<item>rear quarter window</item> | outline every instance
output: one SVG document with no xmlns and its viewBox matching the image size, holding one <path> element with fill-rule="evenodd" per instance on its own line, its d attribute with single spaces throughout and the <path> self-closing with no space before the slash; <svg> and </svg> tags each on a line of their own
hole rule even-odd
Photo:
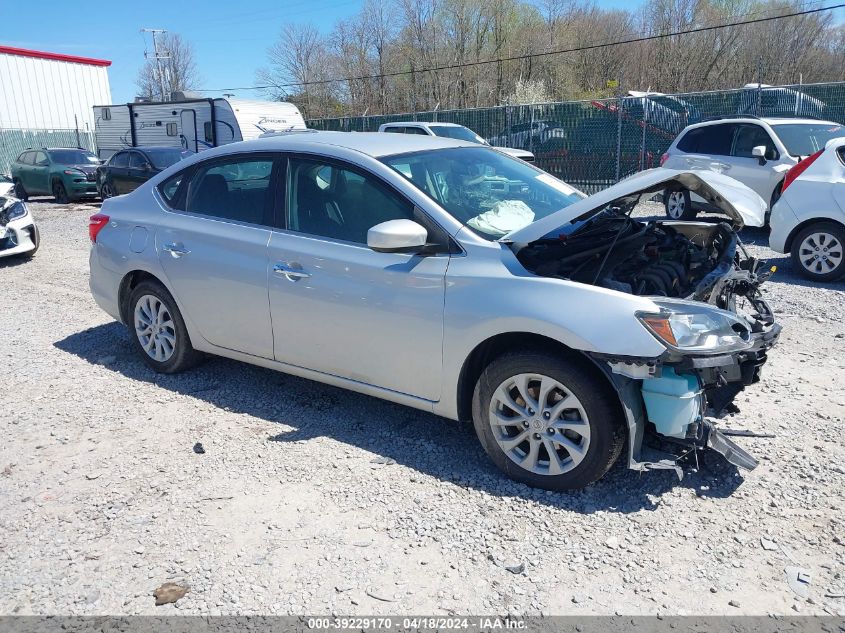
<svg viewBox="0 0 845 633">
<path fill-rule="evenodd" d="M 180 188 L 185 176 L 185 171 L 178 173 L 158 185 L 159 192 L 168 204 L 170 206 L 175 208 L 177 204 L 177 201 Z"/>
<path fill-rule="evenodd" d="M 695 128 L 683 134 L 676 147 L 681 151 L 693 153 L 697 151 L 699 140 L 703 134 L 703 128 Z"/>
</svg>

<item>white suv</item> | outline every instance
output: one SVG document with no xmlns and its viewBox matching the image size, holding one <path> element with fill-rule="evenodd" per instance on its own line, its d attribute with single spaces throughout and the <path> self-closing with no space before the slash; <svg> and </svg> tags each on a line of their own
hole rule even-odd
<svg viewBox="0 0 845 633">
<path fill-rule="evenodd" d="M 759 118 L 748 115 L 716 119 L 688 126 L 675 140 L 661 159 L 661 166 L 673 169 L 712 170 L 729 176 L 748 186 L 769 203 L 769 210 L 780 196 L 783 180 L 787 172 L 802 159 L 822 149 L 830 139 L 845 135 L 845 128 L 834 122 L 803 118 Z M 698 210 L 709 208 L 707 202 L 682 188 L 665 191 L 663 197 L 667 216 L 673 219 L 693 219 Z"/>
<path fill-rule="evenodd" d="M 492 145 L 473 131 L 466 127 L 455 123 L 425 122 L 410 121 L 408 122 L 397 122 L 382 124 L 379 128 L 379 132 L 435 136 L 445 138 L 449 138 L 484 145 Z M 496 146 L 495 149 L 514 157 L 529 162 L 535 162 L 534 154 L 526 150 Z"/>
</svg>

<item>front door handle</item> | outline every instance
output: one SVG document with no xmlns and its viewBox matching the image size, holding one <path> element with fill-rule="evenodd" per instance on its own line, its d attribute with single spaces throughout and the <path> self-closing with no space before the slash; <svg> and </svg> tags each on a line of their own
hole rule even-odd
<svg viewBox="0 0 845 633">
<path fill-rule="evenodd" d="M 172 257 L 177 258 L 181 257 L 185 255 L 190 254 L 191 251 L 186 249 L 182 243 L 178 243 L 170 242 L 172 243 L 167 243 L 162 246 L 163 250 L 170 253 Z"/>
<path fill-rule="evenodd" d="M 290 281 L 297 281 L 298 279 L 309 278 L 311 275 L 299 268 L 287 263 L 277 263 L 273 268 L 273 272 L 278 275 L 284 276 L 286 278 Z"/>
</svg>

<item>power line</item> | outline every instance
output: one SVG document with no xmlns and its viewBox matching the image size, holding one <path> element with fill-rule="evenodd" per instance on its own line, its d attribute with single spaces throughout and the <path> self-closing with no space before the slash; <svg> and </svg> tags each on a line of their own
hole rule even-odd
<svg viewBox="0 0 845 633">
<path fill-rule="evenodd" d="M 668 33 L 631 38 L 614 42 L 608 42 L 577 47 L 499 58 L 466 62 L 412 70 L 395 71 L 386 73 L 320 80 L 244 87 L 232 87 L 217 89 L 199 89 L 204 92 L 216 92 L 240 90 L 264 90 L 278 88 L 302 87 L 313 85 L 322 85 L 339 82 L 361 81 L 456 69 L 504 62 L 519 61 L 540 57 L 579 52 L 644 42 L 753 24 L 761 23 L 823 12 L 845 7 L 845 3 L 805 10 L 784 14 L 722 24 L 700 27 Z"/>
</svg>

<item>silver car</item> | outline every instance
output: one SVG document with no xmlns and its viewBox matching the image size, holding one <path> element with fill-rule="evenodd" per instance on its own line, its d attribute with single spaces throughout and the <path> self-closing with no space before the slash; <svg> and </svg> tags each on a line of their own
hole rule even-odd
<svg viewBox="0 0 845 633">
<path fill-rule="evenodd" d="M 757 261 L 744 255 L 733 228 L 762 221 L 766 203 L 744 186 L 718 174 L 651 170 L 589 198 L 530 165 L 478 144 L 424 136 L 325 132 L 271 137 L 210 150 L 180 162 L 127 195 L 109 199 L 91 220 L 90 287 L 97 304 L 128 327 L 139 354 L 155 371 L 171 373 L 190 368 L 206 354 L 224 356 L 361 392 L 455 419 L 472 419 L 479 439 L 493 462 L 514 480 L 553 490 L 581 488 L 602 477 L 627 445 L 627 464 L 632 469 L 680 468 L 675 456 L 713 447 L 739 466 L 752 469 L 755 460 L 719 432 L 712 420 L 731 408 L 735 394 L 755 381 L 779 330 L 758 290 L 764 278 Z M 731 220 L 720 224 L 642 222 L 629 216 L 640 195 L 680 184 L 720 206 Z"/>
</svg>

